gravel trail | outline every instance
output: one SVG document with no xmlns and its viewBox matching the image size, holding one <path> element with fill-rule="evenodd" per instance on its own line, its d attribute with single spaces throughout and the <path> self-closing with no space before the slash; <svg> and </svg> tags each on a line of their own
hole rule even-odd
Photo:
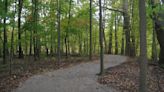
<svg viewBox="0 0 164 92">
<path fill-rule="evenodd" d="M 65 69 L 61 69 L 51 72 L 45 73 L 40 75 L 36 75 L 30 78 L 26 81 L 23 83 L 19 85 L 21 86 L 12 92 L 119 92 L 114 89 L 100 84 L 97 81 L 97 77 L 99 76 L 95 75 L 99 73 L 99 62 L 97 59 L 97 61 L 86 63 L 78 64 L 80 65 L 70 67 Z M 123 56 L 113 55 L 104 55 L 104 67 L 106 68 L 113 67 L 127 61 L 127 57 Z"/>
</svg>

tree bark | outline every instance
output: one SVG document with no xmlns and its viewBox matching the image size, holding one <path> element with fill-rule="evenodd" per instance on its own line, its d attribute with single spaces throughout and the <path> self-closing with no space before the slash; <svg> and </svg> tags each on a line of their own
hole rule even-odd
<svg viewBox="0 0 164 92">
<path fill-rule="evenodd" d="M 34 59 L 35 61 L 39 59 L 40 55 L 40 39 L 38 33 L 38 0 L 33 0 L 33 2 L 34 8 L 33 6 L 34 12 L 33 16 L 34 30 L 33 28 L 34 32 L 33 35 L 35 36 L 33 37 L 34 39 L 33 38 L 34 48 Z"/>
<path fill-rule="evenodd" d="M 117 29 L 118 17 L 116 13 L 115 15 L 115 52 L 116 56 L 118 53 L 118 39 L 117 34 L 118 36 L 117 32 L 118 30 Z"/>
<path fill-rule="evenodd" d="M 139 14 L 140 22 L 139 20 L 140 25 L 139 30 L 140 28 L 140 79 L 139 92 L 147 92 L 147 47 L 146 32 L 146 13 L 145 0 L 139 0 Z"/>
<path fill-rule="evenodd" d="M 103 31 L 102 18 L 102 6 L 101 2 L 102 4 L 101 0 L 99 0 L 99 34 L 100 38 L 99 36 L 100 46 L 100 75 L 104 74 L 104 57 L 103 54 L 104 56 L 103 43 Z"/>
<path fill-rule="evenodd" d="M 125 34 L 124 29 L 122 33 L 122 37 L 121 50 L 121 55 L 124 55 L 125 53 Z"/>
<path fill-rule="evenodd" d="M 11 75 L 12 74 L 12 70 L 11 67 L 14 53 L 14 34 L 15 26 L 13 26 L 11 36 L 11 41 L 10 54 L 10 61 L 9 74 Z M 14 17 L 15 19 L 15 16 Z M 15 24 L 15 21 L 14 22 Z"/>
<path fill-rule="evenodd" d="M 68 58 L 69 48 L 69 35 L 70 27 L 71 13 L 72 4 L 72 0 L 70 0 L 69 3 L 69 10 L 68 19 L 68 23 L 66 33 L 65 39 L 66 53 L 66 58 Z"/>
<path fill-rule="evenodd" d="M 3 57 L 3 44 L 2 31 L 0 31 L 0 42 L 1 44 L 2 43 L 1 45 L 0 43 L 0 53 L 0 57 Z M 0 18 L 0 23 L 2 26 L 3 22 L 3 19 Z M 1 0 L 1 2 L 2 2 L 2 1 Z"/>
<path fill-rule="evenodd" d="M 113 20 L 114 22 L 113 18 L 114 19 L 112 15 L 110 26 L 110 28 L 109 32 L 110 30 L 109 35 L 109 43 L 108 54 L 112 54 L 113 50 L 112 52 L 113 43 L 112 41 L 113 39 Z"/>
<path fill-rule="evenodd" d="M 164 27 L 163 29 L 164 25 L 164 17 L 163 16 L 164 14 L 162 10 L 157 13 L 153 12 L 152 18 L 154 22 L 156 34 L 157 34 L 157 39 L 159 43 L 160 47 L 160 49 L 159 62 L 158 60 L 159 65 L 162 65 L 160 66 L 164 65 Z M 156 9 L 155 1 L 153 0 L 151 1 L 152 11 L 155 7 Z"/>
<path fill-rule="evenodd" d="M 4 35 L 3 48 L 3 64 L 6 64 L 7 59 L 6 61 L 7 57 L 6 59 L 7 49 L 7 36 L 6 23 L 7 10 L 8 6 L 8 0 L 6 0 L 4 1 L 5 9 L 5 16 L 3 22 L 4 24 L 3 29 L 4 27 L 3 31 L 4 29 Z"/>
<path fill-rule="evenodd" d="M 153 31 L 152 42 L 153 40 L 152 45 L 152 58 L 153 62 L 156 62 L 158 60 L 157 49 L 156 36 L 155 24 L 153 20 Z"/>
<path fill-rule="evenodd" d="M 30 34 L 30 43 L 29 54 L 31 57 L 32 53 L 32 42 L 33 44 L 32 40 L 33 41 L 32 37 L 33 39 L 32 33 L 33 33 L 31 29 Z"/>
<path fill-rule="evenodd" d="M 58 36 L 58 45 L 57 52 L 58 58 L 57 56 L 58 60 L 58 68 L 60 64 L 61 55 L 61 51 L 60 44 L 61 46 L 60 42 L 61 44 L 60 39 L 60 34 L 61 36 L 60 31 L 60 19 L 61 15 L 60 17 L 61 11 L 61 4 L 60 0 L 56 0 L 59 2 L 57 2 L 58 6 L 57 4 L 58 8 L 58 14 L 57 12 L 58 16 L 57 14 L 58 18 L 58 22 L 57 20 L 58 24 L 58 30 L 57 28 Z"/>
<path fill-rule="evenodd" d="M 102 25 L 103 35 L 103 39 L 104 49 L 104 53 L 107 53 L 107 44 L 105 32 L 106 22 L 106 9 L 102 8 Z M 106 0 L 102 1 L 104 2 L 102 7 L 106 7 L 106 2 L 107 4 Z"/>
<path fill-rule="evenodd" d="M 155 23 L 155 27 L 157 35 L 157 38 L 160 46 L 160 50 L 159 61 L 158 60 L 159 65 L 164 65 L 164 29 L 162 28 L 164 25 L 160 24 L 158 20 L 156 20 Z"/>
<path fill-rule="evenodd" d="M 113 33 L 112 35 L 113 28 L 110 28 L 109 41 L 109 45 L 108 54 L 112 54 L 112 45 Z"/>
<path fill-rule="evenodd" d="M 54 54 L 53 49 L 53 33 L 52 35 L 53 31 L 51 29 L 52 34 L 51 32 L 51 40 L 50 38 L 51 42 L 50 51 L 50 55 L 53 56 L 53 52 Z"/>
<path fill-rule="evenodd" d="M 25 31 L 25 55 L 27 55 L 28 48 L 27 35 L 27 30 L 23 30 Z"/>
<path fill-rule="evenodd" d="M 124 1 L 123 5 L 124 13 L 123 12 L 124 22 L 124 27 L 123 27 L 125 32 L 126 38 L 126 43 L 125 54 L 128 56 L 130 56 L 130 47 L 131 49 L 130 43 L 131 45 L 130 38 L 130 28 L 129 30 L 130 24 L 130 19 L 128 13 L 128 0 L 124 0 L 123 3 Z"/>
<path fill-rule="evenodd" d="M 136 56 L 136 43 L 135 45 L 136 41 L 135 36 L 135 31 L 133 30 L 131 32 L 131 36 L 132 44 L 131 49 L 130 53 L 131 51 L 131 56 L 134 57 Z M 131 17 L 131 25 L 132 23 L 130 31 L 132 29 L 133 29 L 133 25 L 135 20 L 134 20 L 133 16 L 134 18 L 134 4 L 135 4 L 134 0 L 131 0 L 131 14 L 132 12 Z"/>
<path fill-rule="evenodd" d="M 18 10 L 19 8 L 18 13 L 18 43 L 19 51 L 18 49 L 19 54 L 19 58 L 23 58 L 23 54 L 21 42 L 21 32 L 22 34 L 21 29 L 21 15 L 23 3 L 23 0 L 19 0 L 18 5 Z"/>
<path fill-rule="evenodd" d="M 89 59 L 92 60 L 92 0 L 90 0 L 90 46 L 89 55 Z"/>
</svg>

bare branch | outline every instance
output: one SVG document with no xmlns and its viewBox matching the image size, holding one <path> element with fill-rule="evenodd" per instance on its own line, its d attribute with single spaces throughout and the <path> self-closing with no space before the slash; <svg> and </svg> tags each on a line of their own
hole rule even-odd
<svg viewBox="0 0 164 92">
<path fill-rule="evenodd" d="M 124 13 L 124 11 L 119 9 L 110 8 L 106 7 L 101 7 L 107 9 L 108 10 L 117 12 Z"/>
<path fill-rule="evenodd" d="M 117 12 L 124 13 L 124 11 L 120 9 L 109 8 L 107 7 L 102 6 L 103 9 L 104 7 L 104 9 Z M 94 1 L 93 3 L 97 6 L 99 6 L 99 4 L 98 3 Z"/>
</svg>

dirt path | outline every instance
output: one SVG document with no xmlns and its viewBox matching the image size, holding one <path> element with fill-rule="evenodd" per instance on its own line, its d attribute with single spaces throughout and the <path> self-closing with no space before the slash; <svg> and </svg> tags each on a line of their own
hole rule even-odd
<svg viewBox="0 0 164 92">
<path fill-rule="evenodd" d="M 21 84 L 19 88 L 13 91 L 14 92 L 119 92 L 115 90 L 115 89 L 107 87 L 98 83 L 96 74 L 99 73 L 99 61 L 95 61 L 95 62 L 84 63 L 79 65 L 68 68 L 46 73 L 41 75 L 36 75 L 30 78 L 22 84 Z M 112 67 L 120 64 L 126 61 L 127 59 L 127 57 L 123 56 L 105 55 L 104 60 L 105 65 L 104 63 L 105 68 Z"/>
</svg>

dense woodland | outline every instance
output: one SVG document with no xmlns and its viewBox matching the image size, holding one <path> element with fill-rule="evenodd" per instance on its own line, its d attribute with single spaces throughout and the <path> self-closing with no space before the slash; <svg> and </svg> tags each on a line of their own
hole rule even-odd
<svg viewBox="0 0 164 92">
<path fill-rule="evenodd" d="M 103 74 L 103 54 L 107 54 L 122 55 L 133 57 L 140 57 L 141 64 L 141 92 L 146 92 L 146 87 L 145 83 L 146 79 L 146 73 L 147 61 L 159 64 L 162 67 L 164 67 L 164 5 L 163 7 L 164 0 L 98 0 L 34 0 L 0 0 L 0 66 L 0 70 L 4 67 L 11 67 L 15 60 L 16 59 L 21 59 L 23 63 L 25 58 L 32 58 L 34 63 L 46 57 L 52 58 L 56 58 L 55 59 L 59 66 L 63 58 L 69 59 L 71 57 L 88 57 L 89 60 L 92 60 L 93 56 L 100 55 L 101 66 L 101 70 L 100 74 Z M 12 69 L 9 69 L 11 74 Z"/>
</svg>

